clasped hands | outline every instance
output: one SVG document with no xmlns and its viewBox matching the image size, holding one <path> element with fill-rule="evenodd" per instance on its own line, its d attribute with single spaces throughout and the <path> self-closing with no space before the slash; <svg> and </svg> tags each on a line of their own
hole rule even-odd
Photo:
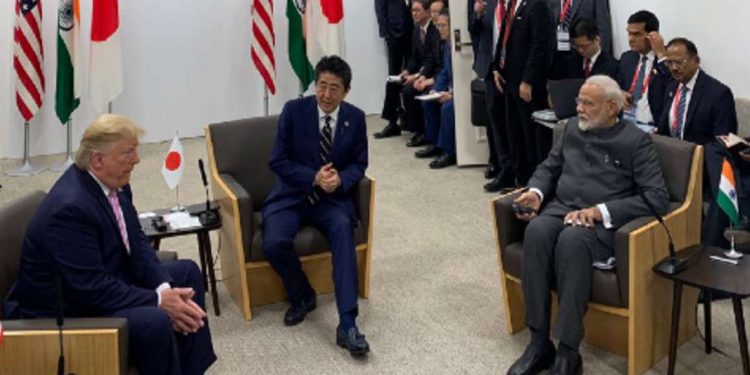
<svg viewBox="0 0 750 375">
<path fill-rule="evenodd" d="M 318 171 L 315 176 L 315 180 L 314 184 L 321 187 L 326 193 L 331 193 L 336 190 L 341 183 L 340 177 L 337 170 L 332 166 L 332 163 L 327 163 L 321 167 Z"/>
<path fill-rule="evenodd" d="M 172 328 L 176 331 L 183 334 L 195 333 L 204 326 L 205 311 L 192 300 L 196 292 L 191 288 L 173 288 L 162 291 L 161 296 L 161 301 L 159 308 L 163 309 L 169 317 L 172 323 Z"/>
</svg>

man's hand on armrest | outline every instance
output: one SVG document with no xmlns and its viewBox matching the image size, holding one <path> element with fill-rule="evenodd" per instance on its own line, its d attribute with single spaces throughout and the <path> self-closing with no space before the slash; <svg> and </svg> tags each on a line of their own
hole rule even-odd
<svg viewBox="0 0 750 375">
<path fill-rule="evenodd" d="M 207 315 L 192 299 L 195 293 L 192 288 L 172 288 L 161 291 L 161 301 L 159 307 L 166 312 L 172 322 L 173 327 L 176 331 L 184 334 L 197 332 L 204 324 L 203 320 Z"/>
<path fill-rule="evenodd" d="M 523 207 L 527 207 L 531 209 L 531 212 L 522 212 L 520 211 L 516 212 L 516 216 L 519 220 L 528 221 L 536 217 L 539 211 L 541 204 L 541 198 L 536 192 L 532 191 L 526 191 L 519 196 L 513 203 Z"/>
</svg>

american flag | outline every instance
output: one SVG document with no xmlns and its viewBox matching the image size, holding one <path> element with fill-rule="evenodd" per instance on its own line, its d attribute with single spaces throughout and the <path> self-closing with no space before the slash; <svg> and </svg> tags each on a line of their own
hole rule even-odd
<svg viewBox="0 0 750 375">
<path fill-rule="evenodd" d="M 15 48 L 14 53 L 14 67 L 17 75 L 16 88 L 16 100 L 19 111 L 26 122 L 30 121 L 38 111 L 42 104 L 44 94 L 43 49 L 41 35 L 42 15 L 41 0 L 16 0 L 16 21 L 14 31 Z"/>
<path fill-rule="evenodd" d="M 252 29 L 251 56 L 253 62 L 269 90 L 274 95 L 276 90 L 275 83 L 275 58 L 274 53 L 275 37 L 272 18 L 273 16 L 273 5 L 272 0 L 253 0 Z"/>
</svg>

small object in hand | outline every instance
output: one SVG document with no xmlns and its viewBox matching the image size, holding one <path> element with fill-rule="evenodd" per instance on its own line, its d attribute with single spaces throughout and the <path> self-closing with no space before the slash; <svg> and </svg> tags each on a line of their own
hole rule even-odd
<svg viewBox="0 0 750 375">
<path fill-rule="evenodd" d="M 512 203 L 512 208 L 515 213 L 520 214 L 531 214 L 536 212 L 536 210 L 528 206 L 521 205 L 516 203 Z"/>
<path fill-rule="evenodd" d="M 168 230 L 168 225 L 166 221 L 164 220 L 163 216 L 157 216 L 152 219 L 151 224 L 158 232 L 164 232 Z"/>
</svg>

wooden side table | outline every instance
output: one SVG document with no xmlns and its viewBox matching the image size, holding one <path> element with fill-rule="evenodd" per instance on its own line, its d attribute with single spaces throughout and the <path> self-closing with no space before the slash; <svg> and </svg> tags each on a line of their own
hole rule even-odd
<svg viewBox="0 0 750 375">
<path fill-rule="evenodd" d="M 175 230 L 171 229 L 161 232 L 157 231 L 151 224 L 152 218 L 140 219 L 141 226 L 145 234 L 152 242 L 154 249 L 159 250 L 161 240 L 165 238 L 195 234 L 197 237 L 200 263 L 205 289 L 211 293 L 215 313 L 218 317 L 220 313 L 213 258 L 209 232 L 221 228 L 221 222 L 210 226 L 201 226 Z M 205 210 L 205 203 L 186 206 L 187 211 L 193 215 Z M 168 209 L 161 209 L 153 211 L 156 215 L 163 215 L 172 212 Z M 211 202 L 211 208 L 218 208 L 215 202 Z"/>
<path fill-rule="evenodd" d="M 710 259 L 711 255 L 723 256 L 724 250 L 718 248 L 695 245 L 685 250 L 683 254 L 695 254 L 687 268 L 683 271 L 675 275 L 667 275 L 654 269 L 655 273 L 674 282 L 671 328 L 668 367 L 668 374 L 674 374 L 677 340 L 677 333 L 679 324 L 681 299 L 683 286 L 687 285 L 700 289 L 710 298 L 710 292 L 722 292 L 730 295 L 732 300 L 744 374 L 750 374 L 750 363 L 743 311 L 742 299 L 750 295 L 750 260 L 747 256 L 739 259 L 737 265 L 728 264 Z M 706 315 L 706 353 L 710 352 L 711 339 L 710 322 L 710 301 L 704 307 Z"/>
</svg>

